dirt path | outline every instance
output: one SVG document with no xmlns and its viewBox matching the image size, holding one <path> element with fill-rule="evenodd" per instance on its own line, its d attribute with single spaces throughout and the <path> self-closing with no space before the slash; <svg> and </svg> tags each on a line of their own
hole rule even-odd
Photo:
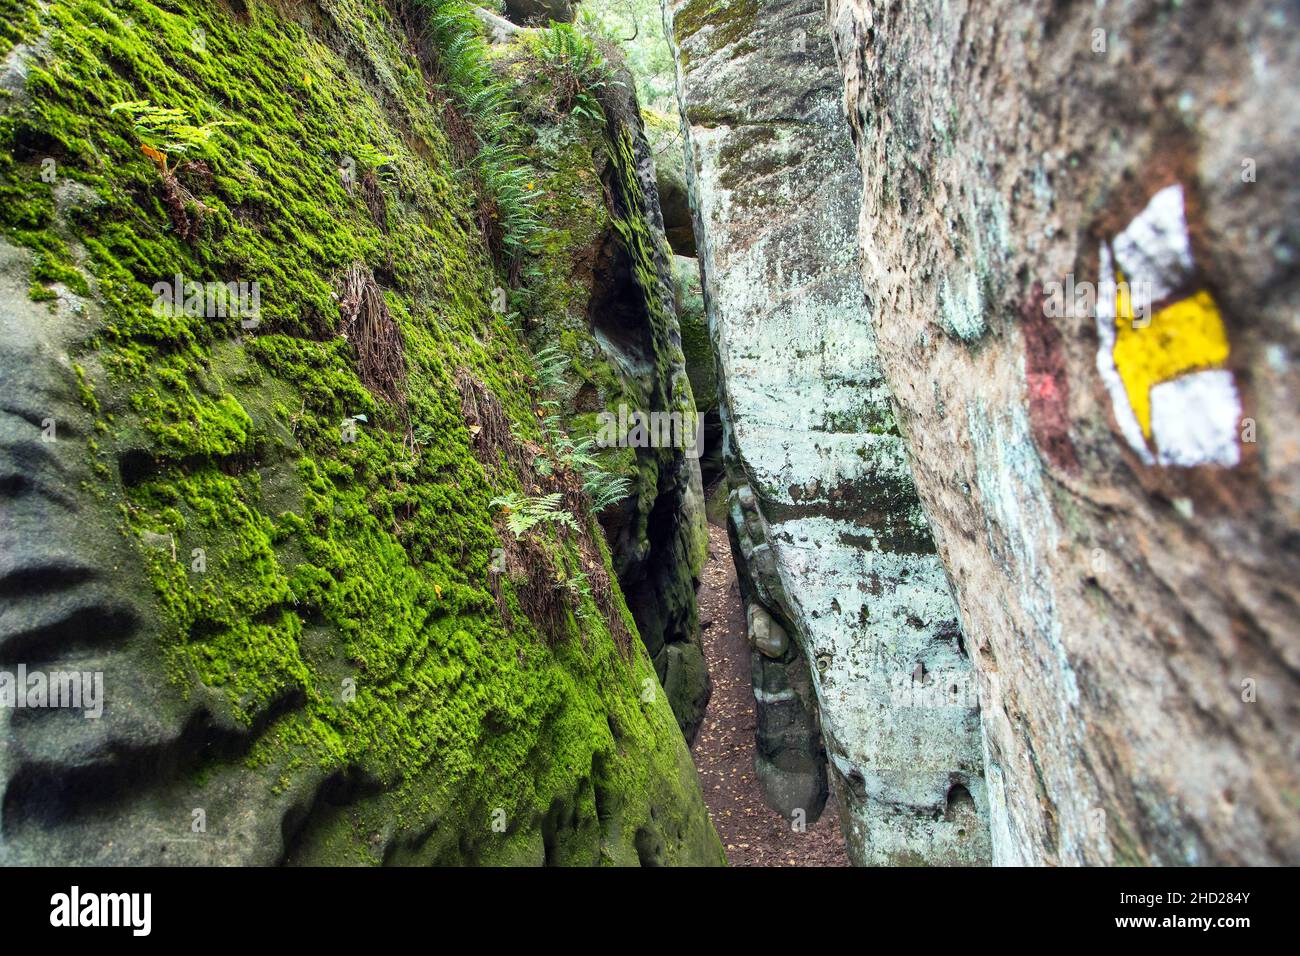
<svg viewBox="0 0 1300 956">
<path fill-rule="evenodd" d="M 698 594 L 705 654 L 714 685 L 708 709 L 692 751 L 710 813 L 732 866 L 848 866 L 833 796 L 819 820 L 802 833 L 792 831 L 790 823 L 763 803 L 760 786 L 753 769 L 755 717 L 750 671 L 750 653 L 736 575 L 725 529 L 710 524 L 710 555 Z"/>
</svg>

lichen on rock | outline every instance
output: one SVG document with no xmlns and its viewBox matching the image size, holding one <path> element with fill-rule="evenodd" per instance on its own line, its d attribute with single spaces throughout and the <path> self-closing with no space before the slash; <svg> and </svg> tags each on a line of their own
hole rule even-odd
<svg viewBox="0 0 1300 956">
<path fill-rule="evenodd" d="M 838 102 L 838 75 L 818 4 L 803 2 L 720 3 L 667 1 L 664 14 L 677 54 L 692 196 L 710 334 L 716 348 L 730 509 L 729 528 L 753 631 L 759 775 L 770 804 L 792 817 L 801 809 L 813 820 L 825 804 L 828 781 L 835 789 L 850 857 L 858 864 L 988 862 L 989 843 L 977 704 L 948 688 L 968 686 L 970 670 L 949 588 L 910 477 L 906 448 L 895 422 L 855 258 L 859 176 Z M 788 646 L 772 638 L 775 627 L 789 635 Z"/>
<path fill-rule="evenodd" d="M 978 682 L 994 863 L 1017 865 L 1294 865 L 1300 858 L 1296 760 L 1297 473 L 1294 296 L 1294 228 L 1300 197 L 1287 173 L 1264 187 L 1254 169 L 1292 170 L 1300 117 L 1286 105 L 1300 63 L 1295 10 L 1267 3 L 1066 5 L 999 2 L 973 7 L 832 0 L 827 10 L 862 178 L 858 246 L 884 377 L 893 394 L 915 475 L 952 586 Z"/>
</svg>

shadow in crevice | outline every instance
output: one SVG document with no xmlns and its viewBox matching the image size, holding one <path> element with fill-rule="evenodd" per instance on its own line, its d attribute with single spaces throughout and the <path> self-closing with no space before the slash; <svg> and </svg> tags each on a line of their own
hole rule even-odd
<svg viewBox="0 0 1300 956">
<path fill-rule="evenodd" d="M 620 364 L 627 373 L 638 377 L 652 372 L 654 365 L 653 325 L 646 306 L 645 295 L 635 274 L 631 257 L 616 231 L 610 230 L 602 237 L 593 265 L 592 291 L 588 301 L 587 316 L 588 325 L 604 352 Z"/>
</svg>

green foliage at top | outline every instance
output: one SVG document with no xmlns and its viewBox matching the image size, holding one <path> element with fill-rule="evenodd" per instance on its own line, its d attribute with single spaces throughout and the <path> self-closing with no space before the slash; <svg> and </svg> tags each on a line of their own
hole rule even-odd
<svg viewBox="0 0 1300 956">
<path fill-rule="evenodd" d="M 570 23 L 553 23 L 548 29 L 537 31 L 537 52 L 546 68 L 554 74 L 562 74 L 569 77 L 578 85 L 593 91 L 603 86 L 608 81 L 608 69 L 602 55 L 594 43 Z"/>
<path fill-rule="evenodd" d="M 515 255 L 530 247 L 539 225 L 533 206 L 536 195 L 532 181 L 535 177 L 518 148 L 518 116 L 511 89 L 492 68 L 490 52 L 480 24 L 468 4 L 460 0 L 412 0 L 424 15 L 428 37 L 437 52 L 437 67 L 443 88 L 469 119 L 480 142 L 473 168 L 497 206 L 506 250 Z"/>
<path fill-rule="evenodd" d="M 560 110 L 567 112 L 571 111 L 599 122 L 604 118 L 597 97 L 601 90 L 614 81 L 602 54 L 593 41 L 582 34 L 572 24 L 553 23 L 549 29 L 541 30 L 534 34 L 534 49 L 543 70 L 549 80 Z"/>
<path fill-rule="evenodd" d="M 665 33 L 659 0 L 583 0 L 579 8 L 579 22 L 584 30 L 603 37 L 620 49 L 635 80 L 639 102 L 646 109 L 672 115 L 675 123 L 678 110 L 675 87 L 675 66 Z"/>
</svg>

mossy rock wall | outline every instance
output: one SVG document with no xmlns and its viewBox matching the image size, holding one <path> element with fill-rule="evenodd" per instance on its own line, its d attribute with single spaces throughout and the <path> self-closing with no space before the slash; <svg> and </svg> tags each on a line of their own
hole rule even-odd
<svg viewBox="0 0 1300 956">
<path fill-rule="evenodd" d="M 491 306 L 499 281 L 447 128 L 447 109 L 431 87 L 405 7 L 346 0 L 294 3 L 117 0 L 4 0 L 0 46 L 0 372 L 7 401 L 0 413 L 0 575 L 7 596 L 0 637 L 5 666 L 103 673 L 104 713 L 96 720 L 66 709 L 2 710 L 0 861 L 7 863 L 722 863 L 680 731 L 639 640 L 623 648 L 610 631 L 637 632 L 617 589 L 613 619 L 584 605 L 548 633 L 531 622 L 510 578 L 490 587 L 502 536 L 489 501 L 518 482 L 506 466 L 482 465 L 462 412 L 457 378 L 468 375 L 499 400 L 521 440 L 539 440 L 525 342 Z M 402 403 L 375 396 L 358 375 L 356 345 L 341 335 L 339 278 L 357 263 L 373 280 L 403 340 Z M 212 126 L 209 144 L 168 158 L 176 193 L 115 104 L 146 100 Z M 155 283 L 259 283 L 257 323 L 157 309 Z M 561 567 L 573 566 L 572 542 L 546 541 Z M 371 156 L 385 156 L 381 174 L 361 184 Z"/>
<path fill-rule="evenodd" d="M 615 568 L 643 640 L 685 736 L 692 741 L 703 718 L 711 687 L 703 656 L 694 594 L 708 546 L 696 436 L 699 418 L 686 367 L 672 268 L 657 192 L 654 161 L 644 131 L 632 78 L 607 47 L 609 77 L 583 105 L 557 103 L 552 80 L 537 59 L 538 33 L 526 30 L 495 51 L 502 73 L 514 81 L 525 121 L 526 153 L 537 169 L 538 210 L 543 226 L 537 252 L 525 258 L 527 296 L 522 298 L 520 321 L 536 349 L 558 347 L 569 360 L 566 388 L 554 396 L 573 436 L 601 436 L 603 422 L 630 420 L 635 412 L 672 414 L 682 426 L 676 443 L 636 448 L 634 434 L 626 446 L 603 450 L 608 468 L 630 480 L 630 494 L 601 513 Z M 621 426 L 620 438 L 635 431 Z"/>
</svg>

